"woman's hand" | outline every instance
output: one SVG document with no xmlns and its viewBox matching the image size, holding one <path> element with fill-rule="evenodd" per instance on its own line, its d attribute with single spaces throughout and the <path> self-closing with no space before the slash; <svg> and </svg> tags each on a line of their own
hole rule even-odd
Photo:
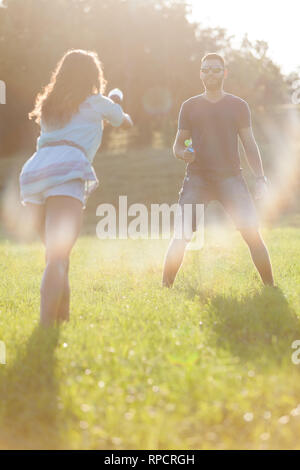
<svg viewBox="0 0 300 470">
<path fill-rule="evenodd" d="M 120 105 L 122 104 L 123 100 L 123 93 L 120 89 L 116 88 L 109 92 L 108 96 L 111 100 Z"/>
<path fill-rule="evenodd" d="M 125 113 L 123 115 L 123 122 L 121 126 L 126 129 L 128 129 L 132 127 L 134 126 L 132 125 L 134 125 L 132 120 L 129 114 Z"/>
</svg>

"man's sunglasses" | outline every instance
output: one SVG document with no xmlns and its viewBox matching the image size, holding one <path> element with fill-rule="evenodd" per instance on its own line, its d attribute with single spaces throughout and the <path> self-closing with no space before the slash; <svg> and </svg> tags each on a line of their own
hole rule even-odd
<svg viewBox="0 0 300 470">
<path fill-rule="evenodd" d="M 205 74 L 209 73 L 210 69 L 212 72 L 212 73 L 217 74 L 224 70 L 223 68 L 217 67 L 203 67 L 205 68 L 201 68 L 201 72 L 203 72 Z"/>
</svg>

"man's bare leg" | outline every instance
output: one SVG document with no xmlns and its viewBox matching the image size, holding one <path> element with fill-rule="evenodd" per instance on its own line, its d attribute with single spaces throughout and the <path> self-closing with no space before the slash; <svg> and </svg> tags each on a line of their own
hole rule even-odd
<svg viewBox="0 0 300 470">
<path fill-rule="evenodd" d="M 241 234 L 248 246 L 251 254 L 252 259 L 257 269 L 264 284 L 267 285 L 274 286 L 273 274 L 272 273 L 272 268 L 269 255 L 268 250 L 264 242 L 258 229 L 243 229 L 245 230 L 240 230 Z"/>
<path fill-rule="evenodd" d="M 183 260 L 186 247 L 190 240 L 172 238 L 172 239 L 169 245 L 164 264 L 163 277 L 162 283 L 163 287 L 171 288 L 173 284 L 177 274 L 179 270 Z"/>
</svg>

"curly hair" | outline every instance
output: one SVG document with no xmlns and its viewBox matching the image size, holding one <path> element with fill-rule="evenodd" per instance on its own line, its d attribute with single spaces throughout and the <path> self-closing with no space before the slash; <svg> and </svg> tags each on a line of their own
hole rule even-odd
<svg viewBox="0 0 300 470">
<path fill-rule="evenodd" d="M 28 115 L 29 119 L 35 118 L 35 122 L 41 125 L 41 120 L 49 126 L 53 126 L 59 128 L 67 124 L 71 118 L 78 110 L 80 105 L 89 95 L 94 94 L 104 93 L 106 85 L 106 81 L 104 77 L 102 65 L 96 52 L 78 49 L 72 49 L 67 51 L 57 64 L 51 76 L 50 81 L 36 97 L 34 109 Z"/>
</svg>

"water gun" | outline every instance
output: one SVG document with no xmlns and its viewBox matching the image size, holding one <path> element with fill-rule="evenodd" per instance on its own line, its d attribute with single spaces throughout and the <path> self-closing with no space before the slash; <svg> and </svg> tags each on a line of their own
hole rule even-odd
<svg viewBox="0 0 300 470">
<path fill-rule="evenodd" d="M 193 153 L 194 151 L 193 147 L 192 146 L 192 140 L 190 139 L 186 139 L 184 143 L 187 148 L 188 151 Z"/>
</svg>

